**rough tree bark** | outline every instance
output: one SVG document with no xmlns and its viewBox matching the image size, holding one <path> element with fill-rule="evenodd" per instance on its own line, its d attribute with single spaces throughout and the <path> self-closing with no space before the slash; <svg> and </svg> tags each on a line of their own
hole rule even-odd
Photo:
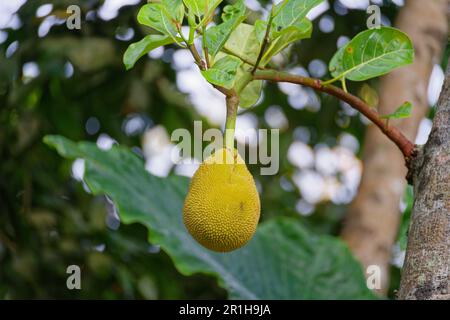
<svg viewBox="0 0 450 320">
<path fill-rule="evenodd" d="M 450 299 L 450 63 L 446 75 L 444 87 L 439 100 L 431 134 L 427 143 L 420 150 L 418 156 L 412 164 L 411 170 L 413 181 L 415 198 L 410 229 L 408 239 L 408 244 L 405 263 L 402 274 L 401 286 L 398 297 L 402 299 Z"/>
<path fill-rule="evenodd" d="M 396 238 L 400 219 L 399 206 L 400 200 L 404 192 L 406 171 L 402 154 L 394 144 L 375 126 L 369 126 L 365 138 L 363 156 L 364 170 L 358 194 L 351 205 L 344 224 L 341 235 L 357 258 L 361 261 L 365 269 L 370 265 L 378 265 L 381 270 L 381 289 L 376 291 L 381 294 L 386 294 L 389 284 L 389 265 L 391 257 L 391 250 Z M 421 0 L 409 0 L 401 10 L 396 22 L 396 26 L 408 34 L 413 41 L 416 53 L 415 62 L 411 66 L 399 69 L 382 78 L 380 86 L 380 96 L 379 113 L 384 114 L 390 114 L 405 101 L 411 101 L 414 107 L 412 117 L 402 120 L 392 121 L 393 125 L 397 126 L 404 135 L 413 141 L 417 134 L 419 123 L 428 113 L 427 92 L 428 82 L 433 65 L 440 62 L 443 45 L 446 39 L 447 31 L 447 12 L 448 0 L 425 1 Z"/>
</svg>

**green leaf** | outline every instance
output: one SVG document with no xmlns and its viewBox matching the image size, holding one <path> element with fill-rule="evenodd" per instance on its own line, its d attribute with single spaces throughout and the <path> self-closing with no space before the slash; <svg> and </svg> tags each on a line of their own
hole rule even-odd
<svg viewBox="0 0 450 320">
<path fill-rule="evenodd" d="M 255 80 L 251 82 L 240 92 L 239 97 L 240 101 L 239 106 L 243 108 L 249 108 L 253 106 L 258 102 L 262 92 L 263 86 L 263 81 L 259 80 Z"/>
<path fill-rule="evenodd" d="M 202 71 L 202 75 L 204 76 L 206 80 L 212 84 L 224 87 L 224 88 L 231 89 L 234 85 L 238 68 L 242 63 L 241 59 L 228 55 L 219 60 L 209 69 Z"/>
<path fill-rule="evenodd" d="M 127 70 L 131 69 L 134 65 L 138 59 L 150 51 L 161 46 L 173 43 L 175 41 L 171 37 L 163 35 L 148 35 L 138 42 L 131 44 L 127 49 L 125 53 L 123 58 L 123 62 Z"/>
<path fill-rule="evenodd" d="M 164 34 L 168 35 L 172 37 L 176 37 L 178 33 L 177 27 L 171 15 L 166 8 L 162 3 L 151 3 L 143 6 L 138 13 L 137 19 L 139 23 L 150 27 Z"/>
<path fill-rule="evenodd" d="M 237 74 L 234 87 L 239 93 L 239 106 L 243 108 L 249 108 L 257 103 L 261 95 L 263 87 L 263 81 L 259 80 L 255 80 L 251 81 L 252 77 L 251 73 L 253 66 L 243 63 L 239 68 Z"/>
<path fill-rule="evenodd" d="M 309 11 L 315 7 L 324 0 L 287 0 L 281 2 L 275 7 L 275 11 L 276 15 L 273 19 L 273 23 L 271 27 L 271 34 L 270 38 L 275 39 L 279 34 L 281 32 L 288 27 L 297 25 L 305 18 Z"/>
<path fill-rule="evenodd" d="M 254 65 L 256 62 L 260 47 L 260 43 L 257 38 L 255 27 L 249 24 L 241 23 L 230 36 L 224 47 L 224 51 L 230 54 L 238 57 L 242 59 L 246 63 Z"/>
<path fill-rule="evenodd" d="M 182 208 L 184 199 L 188 190 L 189 180 L 182 177 L 159 178 L 151 175 L 145 170 L 143 162 L 137 155 L 123 147 L 115 146 L 108 151 L 99 150 L 95 144 L 86 142 L 76 143 L 59 136 L 46 136 L 45 142 L 56 149 L 64 158 L 85 158 L 85 173 L 84 180 L 94 195 L 108 195 L 116 205 L 122 222 L 126 224 L 139 222 L 149 228 L 149 239 L 152 243 L 157 244 L 172 258 L 177 269 L 185 275 L 203 273 L 219 278 L 219 284 L 227 290 L 230 298 L 241 299 L 363 299 L 374 298 L 373 294 L 367 289 L 361 267 L 351 255 L 348 249 L 339 239 L 328 236 L 319 236 L 306 230 L 296 219 L 290 218 L 273 219 L 260 224 L 254 237 L 245 247 L 230 253 L 214 253 L 200 246 L 187 232 L 182 221 Z"/>
<path fill-rule="evenodd" d="M 246 8 L 243 0 L 240 0 L 233 5 L 229 5 L 224 8 L 224 12 L 222 15 L 223 22 L 220 24 L 207 29 L 205 36 L 206 38 L 206 44 L 208 49 L 208 53 L 213 57 L 219 52 L 226 42 L 232 33 L 241 22 L 245 20 L 246 16 Z"/>
<path fill-rule="evenodd" d="M 205 16 L 209 17 L 223 0 L 183 0 L 184 3 L 191 13 L 192 11 L 196 16 L 200 17 Z"/>
<path fill-rule="evenodd" d="M 181 25 L 183 21 L 185 9 L 183 4 L 183 0 L 162 0 L 161 2 L 164 7 L 166 11 L 171 17 L 173 19 L 179 23 Z"/>
<path fill-rule="evenodd" d="M 215 10 L 223 0 L 208 0 L 207 10 L 208 9 L 206 16 L 209 17 L 213 14 Z"/>
<path fill-rule="evenodd" d="M 267 26 L 267 22 L 262 20 L 256 20 L 255 24 L 254 25 L 256 37 L 258 41 L 259 44 L 262 44 L 264 40 L 265 35 Z"/>
<path fill-rule="evenodd" d="M 183 0 L 184 3 L 190 12 L 193 12 L 196 16 L 200 17 L 203 16 L 206 10 L 206 8 L 207 0 Z"/>
<path fill-rule="evenodd" d="M 364 31 L 359 34 L 337 52 L 330 62 L 329 68 L 333 77 L 339 77 L 355 81 L 363 81 L 386 74 L 396 68 L 412 63 L 414 58 L 414 51 L 412 43 L 406 34 L 394 28 L 387 27 L 383 27 L 379 29 L 372 29 Z"/>
<path fill-rule="evenodd" d="M 400 106 L 394 113 L 387 115 L 381 116 L 381 118 L 386 119 L 396 119 L 407 118 L 411 116 L 412 110 L 412 105 L 410 102 L 406 102 Z"/>
<path fill-rule="evenodd" d="M 279 32 L 277 37 L 271 42 L 269 47 L 266 51 L 261 61 L 260 65 L 263 66 L 270 62 L 271 58 L 283 50 L 292 43 L 302 39 L 310 38 L 312 33 L 312 23 L 306 18 L 305 18 L 295 24 L 288 27 Z"/>
</svg>

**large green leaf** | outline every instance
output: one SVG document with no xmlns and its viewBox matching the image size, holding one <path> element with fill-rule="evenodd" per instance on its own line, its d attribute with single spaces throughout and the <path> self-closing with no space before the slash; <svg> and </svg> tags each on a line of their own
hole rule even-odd
<svg viewBox="0 0 450 320">
<path fill-rule="evenodd" d="M 206 80 L 212 84 L 224 87 L 224 88 L 231 89 L 234 85 L 238 69 L 243 62 L 239 59 L 230 55 L 226 55 L 226 56 L 217 61 L 211 68 L 201 72 Z"/>
<path fill-rule="evenodd" d="M 150 27 L 162 33 L 173 37 L 177 36 L 178 32 L 177 26 L 172 17 L 169 11 L 163 3 L 152 3 L 144 5 L 139 11 L 138 14 L 137 19 L 139 23 Z"/>
<path fill-rule="evenodd" d="M 183 0 L 162 0 L 161 2 L 164 7 L 165 8 L 167 13 L 176 21 L 181 24 L 182 24 L 185 10 L 184 9 Z"/>
<path fill-rule="evenodd" d="M 383 75 L 391 71 L 396 68 L 412 63 L 414 58 L 414 51 L 412 43 L 406 34 L 394 28 L 387 27 L 383 27 L 379 29 L 372 29 L 364 31 L 359 34 L 337 52 L 330 62 L 329 68 L 333 77 L 340 77 L 354 81 L 362 81 Z"/>
<path fill-rule="evenodd" d="M 223 0 L 183 0 L 184 3 L 189 10 L 189 11 L 193 12 L 196 16 L 201 17 L 205 15 L 208 16 L 212 13 Z"/>
<path fill-rule="evenodd" d="M 253 239 L 244 247 L 233 252 L 224 254 L 211 252 L 197 244 L 187 232 L 183 224 L 181 212 L 184 198 L 188 189 L 189 180 L 181 177 L 160 178 L 150 175 L 144 168 L 143 162 L 137 155 L 123 147 L 115 146 L 108 151 L 99 150 L 95 144 L 86 142 L 76 143 L 59 136 L 47 136 L 44 141 L 55 148 L 64 157 L 85 159 L 85 173 L 84 180 L 94 195 L 105 194 L 115 201 L 122 223 L 141 223 L 149 228 L 149 240 L 158 245 L 170 255 L 179 271 L 186 275 L 200 272 L 218 277 L 220 285 L 228 290 L 230 298 L 251 299 L 337 299 L 374 298 L 367 288 L 360 266 L 354 259 L 345 245 L 338 239 L 327 236 L 318 236 L 305 230 L 296 219 L 286 218 L 271 220 L 260 225 Z"/>
<path fill-rule="evenodd" d="M 213 57 L 220 51 L 232 33 L 241 22 L 245 19 L 246 15 L 246 8 L 242 0 L 240 0 L 233 5 L 229 5 L 224 8 L 224 12 L 222 15 L 223 22 L 220 24 L 212 27 L 207 30 L 205 35 L 206 45 L 208 49 L 208 53 Z"/>
<path fill-rule="evenodd" d="M 173 43 L 174 41 L 172 37 L 164 35 L 148 35 L 141 40 L 137 42 L 130 45 L 127 49 L 124 55 L 123 60 L 125 66 L 127 70 L 131 69 L 134 65 L 138 59 L 150 51 L 161 46 Z"/>
<path fill-rule="evenodd" d="M 263 66 L 270 62 L 271 58 L 280 52 L 293 42 L 311 37 L 312 31 L 312 23 L 306 18 L 301 20 L 277 33 L 277 38 L 273 39 L 265 53 L 261 61 L 260 65 Z"/>
<path fill-rule="evenodd" d="M 273 19 L 273 23 L 271 27 L 271 39 L 277 38 L 278 34 L 288 27 L 297 25 L 305 18 L 309 11 L 315 7 L 324 0 L 286 0 L 281 2 L 275 7 L 275 11 L 276 15 Z"/>
<path fill-rule="evenodd" d="M 224 51 L 230 54 L 238 57 L 242 59 L 246 63 L 254 65 L 257 59 L 260 47 L 260 43 L 257 37 L 256 31 L 254 26 L 245 23 L 241 23 L 232 33 L 229 38 L 224 47 Z"/>
<path fill-rule="evenodd" d="M 259 80 L 255 80 L 251 82 L 240 92 L 239 97 L 239 106 L 243 108 L 249 108 L 253 106 L 258 102 L 262 92 L 263 86 L 263 81 Z"/>
<path fill-rule="evenodd" d="M 251 72 L 253 68 L 250 64 L 243 63 L 239 68 L 237 72 L 234 88 L 239 92 L 239 106 L 243 108 L 249 108 L 257 103 L 261 95 L 263 87 L 263 80 L 252 80 Z"/>
<path fill-rule="evenodd" d="M 183 0 L 184 3 L 190 12 L 193 12 L 196 16 L 200 17 L 203 16 L 206 10 L 207 0 Z"/>
</svg>

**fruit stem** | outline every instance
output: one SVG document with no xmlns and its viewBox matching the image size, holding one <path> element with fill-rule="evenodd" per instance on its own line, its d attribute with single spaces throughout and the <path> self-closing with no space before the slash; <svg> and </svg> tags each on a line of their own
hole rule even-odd
<svg viewBox="0 0 450 320">
<path fill-rule="evenodd" d="M 227 112 L 226 116 L 225 133 L 224 132 L 225 138 L 225 147 L 230 150 L 234 150 L 234 138 L 236 123 L 237 111 L 239 103 L 239 98 L 235 94 L 227 96 L 226 101 Z"/>
</svg>

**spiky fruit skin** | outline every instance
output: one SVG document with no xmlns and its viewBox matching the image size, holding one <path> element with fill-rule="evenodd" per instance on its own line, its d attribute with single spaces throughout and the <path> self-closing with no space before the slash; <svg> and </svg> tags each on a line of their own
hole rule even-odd
<svg viewBox="0 0 450 320">
<path fill-rule="evenodd" d="M 219 252 L 228 252 L 240 248 L 251 239 L 256 230 L 260 215 L 260 199 L 254 181 L 243 160 L 239 155 L 236 150 L 220 149 L 201 164 L 192 179 L 187 197 L 184 204 L 183 213 L 184 224 L 195 240 L 208 249 Z"/>
</svg>

